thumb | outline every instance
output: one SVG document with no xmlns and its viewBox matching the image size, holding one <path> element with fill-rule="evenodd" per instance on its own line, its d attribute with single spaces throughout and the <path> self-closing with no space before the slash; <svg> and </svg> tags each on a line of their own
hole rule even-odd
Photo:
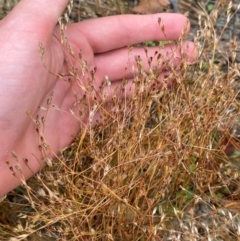
<svg viewBox="0 0 240 241">
<path fill-rule="evenodd" d="M 37 35 L 37 33 L 41 34 L 41 32 L 44 32 L 44 35 L 47 37 L 52 34 L 53 31 L 59 18 L 64 11 L 68 3 L 72 0 L 56 0 L 52 1 L 46 0 L 21 0 L 11 12 L 7 16 L 4 20 L 6 24 L 6 21 L 14 29 L 25 31 L 35 31 Z"/>
</svg>

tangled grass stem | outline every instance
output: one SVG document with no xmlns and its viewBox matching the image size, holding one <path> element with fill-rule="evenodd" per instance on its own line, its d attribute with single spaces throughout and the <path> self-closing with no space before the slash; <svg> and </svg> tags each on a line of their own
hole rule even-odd
<svg viewBox="0 0 240 241">
<path fill-rule="evenodd" d="M 140 58 L 136 58 L 137 68 L 134 80 L 135 90 L 132 99 L 118 100 L 113 94 L 112 103 L 105 103 L 106 94 L 103 90 L 111 84 L 107 77 L 99 91 L 93 90 L 94 73 L 89 70 L 85 61 L 77 61 L 81 65 L 70 68 L 69 73 L 80 88 L 84 89 L 91 98 L 93 106 L 87 106 L 88 100 L 84 97 L 79 102 L 86 106 L 84 116 L 88 114 L 93 117 L 99 111 L 102 121 L 93 128 L 86 124 L 73 143 L 54 160 L 46 159 L 47 165 L 41 173 L 27 182 L 27 186 L 19 187 L 0 202 L 0 240 L 60 240 L 109 240 L 238 240 L 240 233 L 239 202 L 240 194 L 239 156 L 237 151 L 231 158 L 226 155 L 229 147 L 239 148 L 239 86 L 239 65 L 233 57 L 227 64 L 227 72 L 222 70 L 222 59 L 218 56 L 219 42 L 211 18 L 204 24 L 201 23 L 195 41 L 201 55 L 198 61 L 192 66 L 182 63 L 177 74 L 170 65 L 165 67 L 173 71 L 160 82 L 159 77 L 161 70 L 161 57 L 156 67 L 149 64 L 149 71 L 143 69 Z M 84 69 L 88 85 L 82 86 L 81 77 L 73 71 L 76 67 Z M 229 50 L 229 55 L 234 57 L 234 43 Z M 125 91 L 128 82 L 123 82 L 121 91 Z M 63 42 L 72 56 L 70 44 Z M 80 121 L 78 113 L 70 112 Z M 174 83 L 168 88 L 169 79 Z M 163 86 L 159 91 L 158 85 Z M 153 61 L 149 58 L 149 63 Z"/>
</svg>

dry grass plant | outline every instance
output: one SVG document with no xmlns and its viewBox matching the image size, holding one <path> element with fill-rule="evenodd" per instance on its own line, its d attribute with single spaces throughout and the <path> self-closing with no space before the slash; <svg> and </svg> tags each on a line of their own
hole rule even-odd
<svg viewBox="0 0 240 241">
<path fill-rule="evenodd" d="M 240 220 L 239 216 L 240 180 L 239 176 L 240 166 L 238 156 L 228 157 L 224 151 L 230 142 L 238 148 L 239 101 L 238 97 L 239 65 L 235 61 L 235 48 L 238 43 L 233 41 L 227 54 L 221 53 L 223 59 L 231 55 L 231 61 L 227 61 L 228 71 L 224 73 L 215 57 L 218 52 L 218 41 L 221 36 L 216 36 L 214 25 L 221 7 L 226 9 L 229 22 L 231 3 L 227 6 L 219 4 L 219 10 L 215 8 L 205 22 L 200 20 L 200 27 L 195 42 L 199 50 L 200 58 L 194 65 L 189 66 L 182 52 L 183 63 L 176 70 L 160 55 L 148 56 L 148 47 L 144 48 L 149 60 L 149 70 L 144 72 L 141 59 L 137 56 L 134 82 L 135 88 L 132 99 L 125 98 L 120 100 L 113 95 L 111 103 L 105 102 L 112 82 L 107 77 L 98 90 L 93 89 L 95 70 L 88 69 L 87 62 L 80 56 L 72 53 L 71 48 L 64 35 L 64 25 L 62 21 L 62 41 L 69 53 L 70 58 L 75 58 L 80 66 L 70 66 L 68 75 L 71 80 L 69 84 L 75 84 L 86 91 L 86 95 L 78 101 L 85 105 L 85 113 L 80 114 L 89 116 L 87 125 L 83 128 L 71 146 L 61 152 L 54 160 L 46 159 L 47 167 L 24 185 L 12 192 L 0 204 L 0 240 L 115 240 L 179 240 L 183 241 L 206 240 L 240 240 Z M 98 110 L 101 116 L 101 123 L 91 128 L 91 121 Z M 170 74 L 159 80 L 163 68 L 169 70 Z M 123 81 L 122 87 L 115 91 L 126 92 L 127 81 Z M 79 113 L 72 112 L 73 118 L 80 121 Z M 159 31 L 164 31 L 161 21 L 159 21 Z M 82 69 L 82 75 L 78 74 L 75 68 Z M 173 87 L 168 87 L 169 80 L 173 81 Z M 184 36 L 177 43 L 180 47 Z M 206 210 L 199 214 L 199 207 Z M 52 108 L 53 103 L 49 102 L 48 108 Z M 93 104 L 89 106 L 89 97 Z M 84 79 L 87 84 L 83 85 Z"/>
</svg>

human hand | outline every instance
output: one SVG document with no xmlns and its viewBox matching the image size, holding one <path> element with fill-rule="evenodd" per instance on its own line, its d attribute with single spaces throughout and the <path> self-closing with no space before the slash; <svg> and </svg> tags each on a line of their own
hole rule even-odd
<svg viewBox="0 0 240 241">
<path fill-rule="evenodd" d="M 53 152 L 57 153 L 60 149 L 70 144 L 74 136 L 80 131 L 79 123 L 69 110 L 75 110 L 74 103 L 83 96 L 84 91 L 80 89 L 74 89 L 77 95 L 73 96 L 73 86 L 60 75 L 66 73 L 69 65 L 67 53 L 60 41 L 59 27 L 56 27 L 57 20 L 67 5 L 68 0 L 56 0 L 54 4 L 50 4 L 48 0 L 22 0 L 0 23 L 0 77 L 1 83 L 0 106 L 0 128 L 1 132 L 0 141 L 0 197 L 20 184 L 20 179 L 15 177 L 12 173 L 21 178 L 27 179 L 39 170 L 44 162 L 39 146 L 39 137 L 36 131 L 36 118 L 45 115 L 43 110 L 39 110 L 39 107 L 47 107 L 47 103 L 53 93 L 51 104 L 47 112 L 44 126 L 44 135 L 40 141 L 50 147 Z M 134 55 L 140 55 L 147 69 L 147 61 L 144 50 L 140 48 L 134 48 L 131 53 L 133 57 L 129 60 L 128 49 L 126 46 L 149 40 L 177 40 L 182 32 L 187 19 L 181 14 L 157 14 L 144 16 L 126 15 L 109 17 L 91 20 L 69 25 L 66 31 L 66 35 L 75 53 L 82 52 L 83 59 L 87 61 L 89 69 L 97 68 L 95 85 L 97 89 L 107 75 L 112 82 L 113 88 L 121 85 L 123 75 L 127 77 L 131 85 L 133 76 L 131 67 L 125 72 L 127 60 L 130 66 L 136 66 Z M 190 42 L 183 43 L 183 49 L 189 57 L 190 61 L 194 60 L 194 45 Z M 175 55 L 168 55 L 174 66 L 180 65 L 181 59 Z M 44 57 L 45 68 L 41 60 L 38 46 L 40 41 L 45 51 Z M 163 56 L 171 52 L 175 45 L 168 45 L 160 52 Z M 165 27 L 165 35 L 160 31 L 158 21 L 160 16 Z M 87 123 L 88 115 L 81 118 L 81 124 Z M 159 48 L 150 48 L 149 55 L 153 54 Z M 26 113 L 26 109 L 30 113 L 32 120 Z M 131 91 L 127 90 L 127 95 L 131 96 Z M 51 106 L 57 105 L 59 110 Z M 75 65 L 74 59 L 71 65 Z M 76 108 L 81 108 L 80 104 Z M 39 126 L 39 131 L 43 131 Z M 12 166 L 12 171 L 8 169 Z"/>
</svg>

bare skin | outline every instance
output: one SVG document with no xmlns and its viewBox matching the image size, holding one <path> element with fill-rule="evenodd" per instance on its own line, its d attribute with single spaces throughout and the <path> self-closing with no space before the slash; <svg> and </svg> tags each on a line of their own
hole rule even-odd
<svg viewBox="0 0 240 241">
<path fill-rule="evenodd" d="M 43 142 L 55 153 L 70 144 L 74 137 L 80 130 L 79 123 L 69 112 L 75 101 L 70 85 L 57 76 L 57 74 L 66 72 L 66 54 L 59 40 L 59 30 L 56 26 L 57 20 L 68 4 L 68 0 L 57 0 L 51 5 L 48 0 L 22 0 L 5 19 L 0 22 L 0 78 L 1 82 L 0 105 L 0 128 L 1 132 L 0 139 L 0 197 L 4 195 L 16 187 L 21 183 L 20 179 L 27 179 L 40 170 L 45 163 L 39 150 L 39 138 L 36 132 L 36 118 L 39 113 L 39 106 L 45 106 L 53 91 L 52 103 L 46 118 Z M 131 15 L 117 16 L 86 21 L 68 26 L 67 35 L 69 41 L 77 53 L 81 50 L 84 58 L 88 63 L 90 70 L 97 66 L 96 79 L 96 85 L 100 85 L 106 74 L 115 86 L 120 86 L 126 62 L 128 58 L 128 50 L 126 46 L 149 40 L 163 40 L 167 38 L 159 31 L 158 19 L 160 16 L 165 26 L 165 34 L 169 40 L 177 40 L 182 33 L 186 20 L 185 16 L 178 14 L 159 14 L 155 15 L 137 16 Z M 182 47 L 189 57 L 189 62 L 194 61 L 194 44 L 186 41 Z M 143 50 L 137 48 L 133 50 L 130 65 L 135 66 L 134 55 L 139 55 L 143 58 L 143 62 L 147 67 L 147 61 Z M 44 59 L 47 68 L 56 75 L 49 73 L 43 65 L 40 58 L 38 46 L 40 41 L 45 49 Z M 178 66 L 182 60 L 177 55 L 170 58 L 174 66 Z M 161 51 L 164 56 L 176 46 L 171 45 Z M 127 74 L 130 84 L 133 76 L 130 69 Z M 53 104 L 57 105 L 61 111 L 51 108 Z M 87 123 L 88 116 L 82 119 L 82 123 Z M 31 114 L 32 120 L 26 113 L 26 109 Z M 83 92 L 78 90 L 77 95 L 82 96 Z M 154 53 L 157 49 L 152 48 L 150 52 Z M 131 96 L 130 89 L 126 95 Z M 26 165 L 26 158 L 29 163 Z"/>
</svg>

